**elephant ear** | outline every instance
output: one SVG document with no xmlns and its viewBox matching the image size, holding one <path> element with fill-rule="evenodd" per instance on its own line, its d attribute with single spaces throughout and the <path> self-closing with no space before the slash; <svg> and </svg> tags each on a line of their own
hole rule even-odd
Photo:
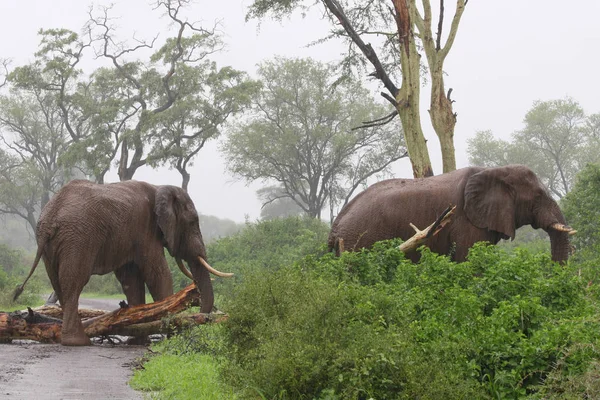
<svg viewBox="0 0 600 400">
<path fill-rule="evenodd" d="M 487 169 L 472 175 L 468 180 L 464 192 L 464 211 L 471 223 L 477 227 L 500 232 L 506 240 L 509 238 L 514 239 L 515 235 L 515 193 L 511 186 L 504 181 L 501 169 Z"/>
<path fill-rule="evenodd" d="M 176 233 L 177 229 L 177 214 L 175 210 L 177 199 L 175 191 L 170 186 L 162 186 L 158 188 L 155 199 L 155 212 L 157 219 L 157 223 L 162 233 L 167 244 L 167 247 L 172 256 L 174 255 L 178 246 Z"/>
</svg>

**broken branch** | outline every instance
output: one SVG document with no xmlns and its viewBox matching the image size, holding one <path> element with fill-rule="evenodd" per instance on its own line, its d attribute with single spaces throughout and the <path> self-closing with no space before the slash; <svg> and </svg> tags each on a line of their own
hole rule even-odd
<svg viewBox="0 0 600 400">
<path fill-rule="evenodd" d="M 433 236 L 439 233 L 450 221 L 455 210 L 456 206 L 449 206 L 433 223 L 423 230 L 419 230 L 414 224 L 410 223 L 410 226 L 417 232 L 410 238 L 399 246 L 398 249 L 406 253 L 407 252 L 415 249 Z"/>
</svg>

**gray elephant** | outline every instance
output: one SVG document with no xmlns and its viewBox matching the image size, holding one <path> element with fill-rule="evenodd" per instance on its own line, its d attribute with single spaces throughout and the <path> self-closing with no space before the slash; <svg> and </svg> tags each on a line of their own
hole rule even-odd
<svg viewBox="0 0 600 400">
<path fill-rule="evenodd" d="M 343 208 L 333 223 L 328 241 L 329 247 L 339 253 L 339 243 L 342 238 L 346 251 L 370 247 L 377 241 L 399 237 L 406 240 L 414 234 L 411 223 L 422 229 L 429 225 L 451 204 L 457 206 L 451 222 L 425 244 L 438 254 L 451 254 L 455 261 L 464 261 L 471 246 L 476 242 L 485 241 L 495 244 L 501 239 L 514 239 L 516 229 L 524 225 L 543 229 L 550 235 L 552 259 L 556 261 L 564 261 L 568 258 L 570 250 L 568 235 L 576 232 L 566 225 L 565 219 L 559 207 L 536 176 L 528 167 L 519 164 L 496 168 L 468 167 L 437 176 L 419 179 L 391 179 L 374 184 L 358 195 Z M 415 251 L 407 255 L 415 262 L 420 257 Z"/>
<path fill-rule="evenodd" d="M 199 225 L 199 218 L 191 198 L 183 189 L 173 186 L 156 186 L 143 182 L 131 181 L 109 184 L 97 184 L 83 180 L 75 180 L 64 186 L 45 206 L 39 219 L 36 234 L 38 249 L 30 274 L 16 292 L 17 298 L 42 257 L 52 285 L 63 308 L 64 316 L 60 341 L 64 345 L 90 345 L 90 340 L 85 334 L 77 312 L 80 293 L 92 274 L 101 275 L 114 272 L 120 283 L 130 305 L 145 304 L 145 283 L 154 300 L 158 301 L 172 294 L 172 278 L 164 254 L 164 246 L 176 260 L 180 269 L 195 281 L 201 294 L 201 312 L 210 313 L 214 302 L 213 290 L 209 272 L 219 276 L 232 276 L 213 269 L 206 261 L 206 251 Z M 182 259 L 186 260 L 191 269 L 191 273 L 183 266 Z"/>
</svg>

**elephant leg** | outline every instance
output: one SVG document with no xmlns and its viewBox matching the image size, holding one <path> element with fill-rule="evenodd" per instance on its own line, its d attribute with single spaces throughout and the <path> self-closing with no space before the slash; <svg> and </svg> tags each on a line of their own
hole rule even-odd
<svg viewBox="0 0 600 400">
<path fill-rule="evenodd" d="M 171 274 L 165 259 L 161 261 L 159 265 L 154 260 L 154 268 L 148 268 L 143 271 L 145 280 L 150 293 L 155 301 L 161 300 L 173 294 L 173 282 Z M 149 266 L 153 264 L 145 264 Z"/>
<path fill-rule="evenodd" d="M 121 285 L 124 293 L 130 306 L 145 304 L 145 285 L 143 276 L 139 267 L 135 263 L 131 262 L 115 270 L 115 274 Z M 127 344 L 132 345 L 145 345 L 151 342 L 148 337 L 149 336 L 143 335 L 142 336 L 132 337 L 127 340 Z"/>
<path fill-rule="evenodd" d="M 60 288 L 59 298 L 63 311 L 63 319 L 61 333 L 61 345 L 74 346 L 91 345 L 91 341 L 85 333 L 81 320 L 78 314 L 78 300 L 83 288 L 89 279 L 90 274 L 83 270 L 79 270 L 73 273 L 75 267 L 81 265 L 80 263 L 73 261 L 63 262 L 59 269 L 58 280 Z"/>
<path fill-rule="evenodd" d="M 145 304 L 145 294 L 144 279 L 138 266 L 133 263 L 128 263 L 123 266 L 115 270 L 115 274 L 121 285 L 124 293 L 126 296 L 128 304 L 132 306 L 134 305 Z"/>
</svg>

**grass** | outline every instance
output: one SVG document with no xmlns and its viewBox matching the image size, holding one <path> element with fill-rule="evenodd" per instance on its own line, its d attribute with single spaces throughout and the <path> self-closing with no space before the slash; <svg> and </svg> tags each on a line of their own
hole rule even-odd
<svg viewBox="0 0 600 400">
<path fill-rule="evenodd" d="M 236 399 L 235 394 L 222 386 L 218 379 L 218 364 L 211 356 L 195 353 L 178 355 L 170 354 L 164 354 L 152 358 L 144 364 L 143 369 L 137 370 L 129 383 L 134 389 L 147 392 L 152 399 L 161 399 L 194 400 L 198 399 L 209 400 Z"/>
<path fill-rule="evenodd" d="M 126 300 L 126 298 L 125 294 L 121 293 L 117 294 L 107 294 L 96 292 L 83 292 L 80 297 L 82 298 L 99 299 L 107 299 Z M 151 295 L 147 293 L 145 296 L 146 302 L 147 303 L 152 303 L 153 301 Z"/>
<path fill-rule="evenodd" d="M 42 305 L 46 302 L 42 299 L 34 303 L 28 302 L 28 304 L 19 304 L 21 303 L 13 304 L 0 304 L 0 310 L 6 312 L 10 312 L 18 310 L 23 310 L 27 308 L 28 307 L 34 308 Z"/>
</svg>

